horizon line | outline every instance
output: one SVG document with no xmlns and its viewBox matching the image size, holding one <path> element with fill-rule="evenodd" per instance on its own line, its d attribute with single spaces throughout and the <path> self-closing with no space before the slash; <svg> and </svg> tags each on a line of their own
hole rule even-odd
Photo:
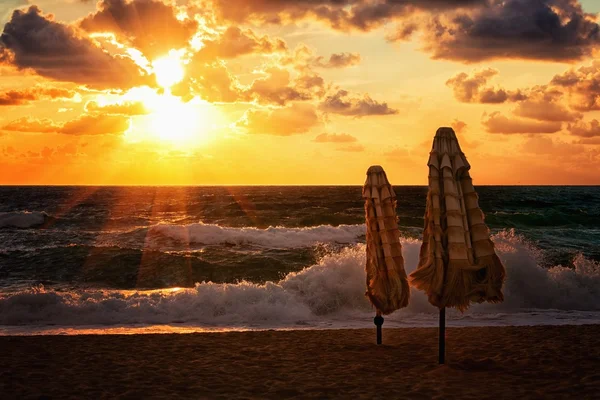
<svg viewBox="0 0 600 400">
<path fill-rule="evenodd" d="M 0 183 L 0 187 L 246 187 L 250 186 L 255 187 L 329 187 L 333 186 L 342 187 L 362 187 L 364 184 L 255 184 L 251 183 L 247 184 L 36 184 L 4 184 Z M 578 187 L 599 187 L 600 183 L 595 184 L 473 184 L 478 187 L 485 186 L 526 187 L 563 187 L 567 186 Z M 393 187 L 428 187 L 428 184 L 392 184 Z"/>
</svg>

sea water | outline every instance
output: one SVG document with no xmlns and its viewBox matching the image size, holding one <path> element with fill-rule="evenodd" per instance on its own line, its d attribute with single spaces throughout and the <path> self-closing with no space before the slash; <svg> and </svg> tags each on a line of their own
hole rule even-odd
<svg viewBox="0 0 600 400">
<path fill-rule="evenodd" d="M 365 297 L 365 232 L 363 203 L 360 186 L 277 187 L 0 187 L 0 334 L 177 332 L 258 329 L 306 329 L 371 327 L 374 311 Z M 563 324 L 600 323 L 600 187 L 512 187 L 482 186 L 476 188 L 499 256 L 506 266 L 505 303 L 473 305 L 465 314 L 449 310 L 448 326 Z M 406 271 L 410 273 L 417 266 L 427 188 L 398 186 L 398 211 Z M 423 293 L 412 290 L 410 306 L 386 317 L 385 327 L 436 326 L 437 310 L 429 304 Z"/>
</svg>

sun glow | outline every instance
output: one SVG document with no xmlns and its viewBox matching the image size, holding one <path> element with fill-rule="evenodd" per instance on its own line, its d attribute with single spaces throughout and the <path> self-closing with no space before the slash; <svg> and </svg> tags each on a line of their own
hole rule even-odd
<svg viewBox="0 0 600 400">
<path fill-rule="evenodd" d="M 149 114 L 132 116 L 130 129 L 125 133 L 125 139 L 130 142 L 153 142 L 162 146 L 168 144 L 170 148 L 187 149 L 201 146 L 213 138 L 218 125 L 223 125 L 221 115 L 213 105 L 196 97 L 188 102 L 183 102 L 179 97 L 171 95 L 167 88 L 162 95 L 149 87 L 132 89 L 120 98 L 120 101 L 142 101 Z M 104 105 L 114 103 L 114 99 L 98 99 L 99 104 Z"/>
<path fill-rule="evenodd" d="M 152 63 L 152 70 L 156 76 L 157 82 L 163 88 L 167 89 L 182 81 L 185 75 L 184 62 L 182 59 L 183 51 L 171 50 L 168 55 L 155 60 Z"/>
<path fill-rule="evenodd" d="M 148 106 L 152 111 L 148 118 L 148 131 L 162 142 L 166 141 L 176 144 L 188 146 L 204 141 L 206 133 L 206 121 L 202 117 L 201 113 L 195 101 L 183 103 L 180 98 L 168 94 L 157 97 L 154 101 L 146 102 Z"/>
</svg>

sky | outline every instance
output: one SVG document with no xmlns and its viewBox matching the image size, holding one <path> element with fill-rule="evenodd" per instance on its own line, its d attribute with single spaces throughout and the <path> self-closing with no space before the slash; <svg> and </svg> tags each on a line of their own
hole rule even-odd
<svg viewBox="0 0 600 400">
<path fill-rule="evenodd" d="M 362 184 L 369 165 L 382 165 L 393 185 L 427 185 L 427 158 L 437 128 L 452 126 L 471 165 L 475 185 L 600 185 L 600 60 L 600 0 L 146 0 L 0 0 L 0 184 L 169 185 Z"/>
</svg>

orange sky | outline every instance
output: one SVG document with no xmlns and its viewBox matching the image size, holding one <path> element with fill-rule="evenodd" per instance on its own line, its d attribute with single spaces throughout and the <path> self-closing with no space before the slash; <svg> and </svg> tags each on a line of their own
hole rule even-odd
<svg viewBox="0 0 600 400">
<path fill-rule="evenodd" d="M 471 165 L 475 184 L 600 184 L 600 62 L 593 60 L 600 50 L 599 2 L 592 0 L 344 0 L 223 0 L 191 1 L 129 0 L 2 0 L 0 20 L 4 27 L 0 42 L 0 184 L 363 184 L 365 171 L 372 163 L 384 166 L 393 184 L 426 184 L 426 162 L 433 135 L 439 126 L 453 125 Z"/>
</svg>

